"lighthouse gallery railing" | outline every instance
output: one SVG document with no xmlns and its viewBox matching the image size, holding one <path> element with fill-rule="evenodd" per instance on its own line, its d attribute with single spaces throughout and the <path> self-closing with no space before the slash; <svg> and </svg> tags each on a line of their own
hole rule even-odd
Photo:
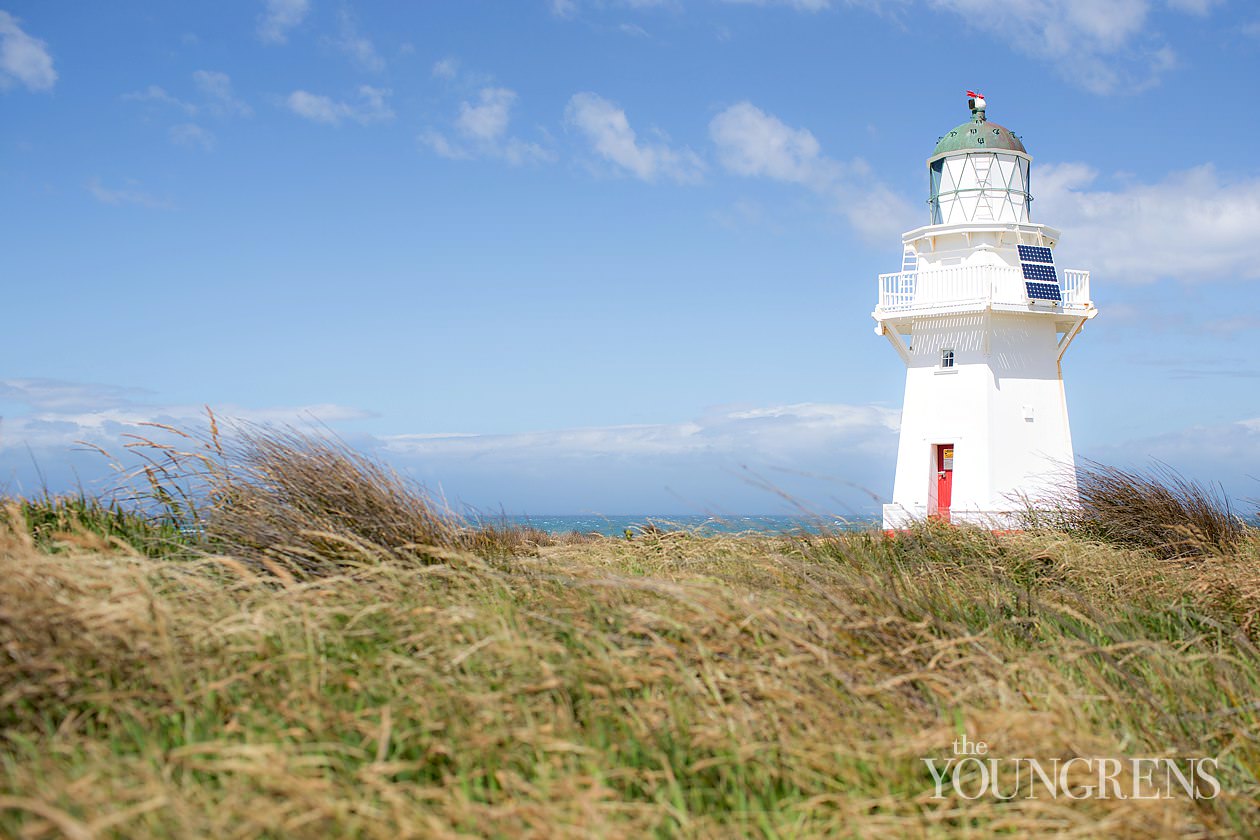
<svg viewBox="0 0 1260 840">
<path fill-rule="evenodd" d="M 1021 270 L 1016 268 L 984 265 L 980 266 L 956 266 L 926 271 L 883 274 L 879 275 L 879 310 L 886 312 L 908 312 L 921 309 L 966 308 L 996 304 L 1023 306 L 1029 303 Z M 1060 270 L 1061 309 L 1069 311 L 1088 309 L 1091 305 L 1088 270 Z"/>
</svg>

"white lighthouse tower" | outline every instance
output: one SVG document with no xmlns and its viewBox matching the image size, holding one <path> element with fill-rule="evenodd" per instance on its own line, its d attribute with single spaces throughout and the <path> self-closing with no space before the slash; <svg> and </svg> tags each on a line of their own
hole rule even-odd
<svg viewBox="0 0 1260 840">
<path fill-rule="evenodd" d="M 968 90 L 972 119 L 942 136 L 929 160 L 931 224 L 904 233 L 902 271 L 880 275 L 876 333 L 885 336 L 904 362 L 907 372 L 893 500 L 883 508 L 883 527 L 894 530 L 928 517 L 1008 528 L 1021 498 L 1035 502 L 1074 484 L 1073 455 L 1061 366 L 1066 349 L 1096 311 L 1090 297 L 1088 271 L 1057 269 L 1053 257 L 1060 231 L 1031 221 L 1030 156 L 1013 132 L 987 120 L 985 99 Z"/>
</svg>

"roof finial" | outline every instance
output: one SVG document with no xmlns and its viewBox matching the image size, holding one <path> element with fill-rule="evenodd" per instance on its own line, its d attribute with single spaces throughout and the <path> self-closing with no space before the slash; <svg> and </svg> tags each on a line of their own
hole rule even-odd
<svg viewBox="0 0 1260 840">
<path fill-rule="evenodd" d="M 965 91 L 969 99 L 968 103 L 973 115 L 973 119 L 977 122 L 982 122 L 986 121 L 986 113 L 985 115 L 986 103 L 982 94 L 971 90 Z"/>
</svg>

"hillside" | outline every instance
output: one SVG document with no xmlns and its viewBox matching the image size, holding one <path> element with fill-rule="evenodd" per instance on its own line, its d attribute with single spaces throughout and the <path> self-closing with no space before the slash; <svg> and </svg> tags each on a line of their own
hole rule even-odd
<svg viewBox="0 0 1260 840">
<path fill-rule="evenodd" d="M 641 533 L 630 539 L 548 536 L 502 529 L 430 531 L 428 544 L 350 528 L 349 500 L 380 506 L 382 474 L 360 474 L 316 510 L 294 492 L 257 482 L 196 536 L 90 504 L 51 500 L 8 505 L 0 538 L 0 726 L 3 730 L 0 834 L 35 837 L 757 836 L 762 837 L 1257 836 L 1260 760 L 1260 533 L 1242 528 L 1227 544 L 1167 557 L 1149 548 L 1112 545 L 1074 530 L 1004 535 L 932 524 L 891 539 L 877 532 L 785 537 Z M 1220 794 L 1193 801 L 1162 769 L 1136 787 L 1160 798 L 1134 798 L 1133 758 L 1207 759 Z M 1009 802 L 983 790 L 977 760 L 938 792 L 927 758 L 943 768 L 960 736 L 985 743 Z M 1018 794 L 1012 773 L 1022 756 L 1050 765 L 1080 757 L 1063 778 L 1079 797 Z M 1118 759 L 1106 799 L 1086 789 L 1103 759 Z M 308 517 L 309 528 L 281 529 L 282 511 Z"/>
</svg>

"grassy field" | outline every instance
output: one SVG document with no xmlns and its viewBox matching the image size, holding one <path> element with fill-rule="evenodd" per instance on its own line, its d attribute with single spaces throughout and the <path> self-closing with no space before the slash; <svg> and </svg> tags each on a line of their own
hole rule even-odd
<svg viewBox="0 0 1260 840">
<path fill-rule="evenodd" d="M 454 522 L 379 467 L 339 447 L 298 436 L 255 433 L 227 450 L 216 434 L 186 451 L 154 455 L 148 486 L 165 514 L 141 516 L 78 500 L 11 501 L 0 518 L 0 834 L 21 837 L 643 837 L 987 837 L 991 836 L 1248 837 L 1260 836 L 1260 533 L 1236 524 L 1217 532 L 1165 508 L 1146 529 L 1082 520 L 1012 536 L 930 524 L 894 539 L 875 533 L 771 537 L 641 533 L 633 539 L 562 537 Z M 966 798 L 948 785 L 939 799 L 924 758 L 946 759 L 958 735 L 985 741 L 996 758 L 1215 758 L 1221 791 L 1215 798 Z M 187 488 L 198 482 L 211 503 L 193 512 Z M 180 517 L 195 517 L 204 528 L 180 531 Z"/>
</svg>

